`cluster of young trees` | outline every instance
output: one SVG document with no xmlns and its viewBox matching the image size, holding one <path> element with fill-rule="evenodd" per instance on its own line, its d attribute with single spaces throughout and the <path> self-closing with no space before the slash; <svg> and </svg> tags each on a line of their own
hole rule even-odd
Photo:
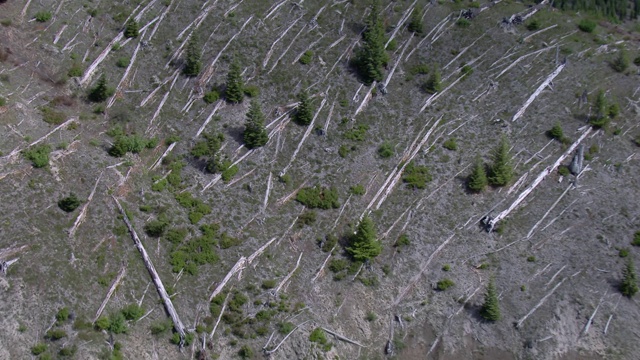
<svg viewBox="0 0 640 360">
<path fill-rule="evenodd" d="M 559 0 L 554 2 L 553 1 L 553 6 L 563 10 L 584 11 L 600 16 L 604 16 L 612 19 L 625 20 L 630 18 L 633 19 L 637 19 L 640 9 L 640 0 Z"/>
<path fill-rule="evenodd" d="M 379 0 L 374 0 L 370 13 L 366 21 L 366 28 L 363 34 L 363 45 L 358 52 L 354 64 L 363 82 L 368 86 L 375 81 L 382 81 L 383 67 L 388 63 L 389 59 L 385 49 L 385 37 L 383 24 L 380 15 Z"/>
<path fill-rule="evenodd" d="M 498 146 L 492 151 L 492 163 L 487 166 L 483 163 L 480 156 L 477 157 L 471 174 L 467 177 L 467 185 L 469 189 L 474 192 L 480 192 L 484 190 L 487 185 L 498 186 L 505 186 L 511 181 L 514 175 L 510 152 L 510 145 L 506 137 L 503 136 Z"/>
</svg>

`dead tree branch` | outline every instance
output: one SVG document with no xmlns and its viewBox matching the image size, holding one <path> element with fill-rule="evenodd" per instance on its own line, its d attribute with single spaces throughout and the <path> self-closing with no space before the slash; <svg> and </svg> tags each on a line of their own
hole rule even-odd
<svg viewBox="0 0 640 360">
<path fill-rule="evenodd" d="M 115 291 L 117 287 L 123 278 L 126 272 L 126 267 L 123 265 L 118 275 L 112 284 L 109 290 L 108 291 L 106 296 L 101 305 L 97 311 L 93 321 L 92 323 L 95 323 L 101 315 L 108 302 Z"/>
<path fill-rule="evenodd" d="M 537 305 L 533 308 L 522 318 L 516 323 L 516 328 L 520 329 L 522 326 L 525 320 L 539 308 L 555 291 L 555 290 L 567 280 L 567 278 L 565 278 L 559 282 L 553 289 L 540 300 Z"/>
</svg>

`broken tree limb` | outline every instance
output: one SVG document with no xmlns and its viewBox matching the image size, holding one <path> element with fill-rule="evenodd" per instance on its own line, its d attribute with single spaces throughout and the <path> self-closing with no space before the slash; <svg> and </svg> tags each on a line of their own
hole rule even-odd
<svg viewBox="0 0 640 360">
<path fill-rule="evenodd" d="M 266 210 L 270 193 L 272 186 L 272 174 L 270 171 L 267 184 L 267 188 L 265 193 L 265 197 L 264 197 L 262 209 L 261 210 L 263 214 Z"/>
<path fill-rule="evenodd" d="M 145 265 L 150 274 L 158 292 L 163 301 L 165 308 L 169 314 L 173 322 L 175 331 L 179 334 L 181 340 L 180 343 L 182 347 L 185 337 L 185 328 L 177 313 L 169 296 L 151 260 L 127 215 L 124 209 L 120 204 L 116 197 L 112 196 L 134 241 L 135 244 L 142 256 Z"/>
<path fill-rule="evenodd" d="M 350 339 L 326 328 L 322 327 L 320 327 L 321 329 L 329 334 L 334 336 L 338 339 L 352 344 L 356 345 L 360 347 L 365 347 L 365 346 L 356 341 Z"/>
<path fill-rule="evenodd" d="M 554 28 L 558 25 L 556 24 L 554 24 L 548 27 L 537 31 L 526 37 L 521 41 L 526 42 L 534 36 L 549 30 Z"/>
<path fill-rule="evenodd" d="M 550 85 L 554 78 L 557 77 L 567 64 L 563 63 L 552 73 L 544 80 L 534 93 L 530 96 L 522 107 L 517 111 L 512 120 L 515 121 L 523 115 L 526 110 L 531 104 L 540 94 L 546 87 Z"/>
<path fill-rule="evenodd" d="M 542 217 L 531 229 L 527 235 L 527 239 L 531 237 L 533 234 L 535 230 L 541 223 L 557 205 L 568 192 L 570 189 L 574 187 L 574 183 L 571 183 L 552 205 Z"/>
<path fill-rule="evenodd" d="M 273 51 L 278 42 L 290 31 L 301 18 L 302 17 L 300 17 L 293 21 L 293 22 L 290 26 L 286 28 L 278 38 L 272 43 L 270 48 L 267 52 L 264 60 L 263 61 L 263 68 L 266 68 L 267 65 L 269 60 L 273 53 Z"/>
<path fill-rule="evenodd" d="M 241 272 L 246 266 L 247 257 L 241 256 L 240 258 L 224 278 L 222 282 L 216 287 L 212 293 L 209 298 L 209 302 L 211 302 L 213 298 L 221 292 L 223 288 L 230 279 L 237 273 Z"/>
<path fill-rule="evenodd" d="M 318 271 L 317 273 L 312 280 L 312 282 L 315 282 L 320 275 L 322 274 L 325 267 L 331 257 L 333 252 L 335 249 L 337 245 L 333 245 L 335 246 L 329 251 L 329 254 Z"/>
<path fill-rule="evenodd" d="M 554 48 L 552 47 L 545 47 L 545 48 L 526 54 L 521 56 L 500 72 L 495 78 L 496 80 L 502 76 L 505 73 L 511 69 L 515 66 L 521 61 L 530 56 L 536 55 Z M 494 63 L 495 64 L 498 62 Z M 493 63 L 492 66 L 493 68 Z"/>
<path fill-rule="evenodd" d="M 412 12 L 414 9 L 417 2 L 417 0 L 414 0 L 414 1 L 410 6 L 403 14 L 394 29 L 394 30 L 385 44 L 386 49 L 389 44 L 395 37 L 400 29 L 402 29 L 404 24 L 409 18 L 411 16 Z"/>
<path fill-rule="evenodd" d="M 108 302 L 115 291 L 115 290 L 121 281 L 124 276 L 126 272 L 126 268 L 127 267 L 123 266 L 120 271 L 118 275 L 112 284 L 109 290 L 108 291 L 106 296 L 101 305 L 97 311 L 93 321 L 92 323 L 95 323 L 101 315 Z"/>
<path fill-rule="evenodd" d="M 516 199 L 510 206 L 510 207 L 500 213 L 494 218 L 489 221 L 488 226 L 491 231 L 499 221 L 503 219 L 522 203 L 527 196 L 543 181 L 545 177 L 554 171 L 577 147 L 592 131 L 592 127 L 588 127 L 578 139 L 550 166 L 544 169 L 538 176 Z"/>
<path fill-rule="evenodd" d="M 69 234 L 70 238 L 73 238 L 76 231 L 80 224 L 83 222 L 86 215 L 86 212 L 89 205 L 92 200 L 97 188 L 99 182 L 102 176 L 103 172 L 101 172 L 98 178 L 95 183 L 92 191 L 88 197 L 86 202 L 83 206 L 77 218 L 72 227 L 69 231 Z"/>
<path fill-rule="evenodd" d="M 470 48 L 478 41 L 483 37 L 485 36 L 484 32 L 482 35 L 475 40 L 469 45 L 463 49 L 448 63 L 441 69 L 445 70 L 447 68 L 457 60 Z"/>
<path fill-rule="evenodd" d="M 165 151 L 153 164 L 149 169 L 149 170 L 153 170 L 157 168 L 162 162 L 162 161 L 173 149 L 176 146 L 177 142 L 173 142 L 175 143 L 170 144 L 168 148 Z"/>
<path fill-rule="evenodd" d="M 608 292 L 608 289 L 601 298 L 598 304 L 594 310 L 594 311 L 588 320 L 587 324 L 586 324 L 582 334 L 585 335 L 587 334 L 595 316 L 599 308 L 602 303 Z"/>
<path fill-rule="evenodd" d="M 282 344 L 299 328 L 305 324 L 311 321 L 312 320 L 308 320 L 298 325 L 290 332 L 289 332 L 277 346 L 271 350 L 267 350 L 265 349 L 264 351 L 266 355 L 269 355 L 277 351 Z"/>
<path fill-rule="evenodd" d="M 223 53 L 233 41 L 237 36 L 239 36 L 248 24 L 253 18 L 253 14 L 245 21 L 237 33 L 232 36 L 225 45 L 220 51 L 211 63 L 204 72 L 200 82 L 207 83 L 209 82 L 213 73 L 213 69 L 215 65 Z"/>
<path fill-rule="evenodd" d="M 289 43 L 289 44 L 282 54 L 280 56 L 275 62 L 267 74 L 270 74 L 290 49 L 297 39 L 307 27 L 307 24 L 306 24 L 302 26 L 302 27 L 296 35 Z"/>
<path fill-rule="evenodd" d="M 324 126 L 324 134 L 326 137 L 328 130 L 328 129 L 333 112 L 335 104 L 335 99 L 330 108 L 328 116 Z"/>
<path fill-rule="evenodd" d="M 227 294 L 223 303 L 223 305 L 218 317 L 218 318 L 210 334 L 209 339 L 212 340 L 218 326 L 220 322 L 222 316 L 226 308 L 228 301 L 228 300 L 230 293 L 227 293 Z"/>
<path fill-rule="evenodd" d="M 453 239 L 455 234 L 452 234 L 437 248 L 421 266 L 420 271 L 415 275 L 411 279 L 408 284 L 400 293 L 394 302 L 392 306 L 397 306 L 404 297 L 409 291 L 418 281 L 433 259 L 450 241 L 452 239 Z"/>
<path fill-rule="evenodd" d="M 605 335 L 607 334 L 608 328 L 613 316 L 613 312 L 609 317 L 604 328 L 603 333 Z M 622 297 L 622 295 L 619 295 L 618 301 L 617 301 L 615 306 L 613 307 L 612 312 L 616 310 Z"/>
<path fill-rule="evenodd" d="M 367 92 L 358 108 L 356 110 L 353 116 L 352 115 L 352 119 L 355 119 L 358 114 L 365 108 L 372 96 L 372 92 L 376 87 L 377 83 L 378 82 L 374 81 Z"/>
<path fill-rule="evenodd" d="M 282 288 L 290 279 L 298 268 L 303 254 L 303 252 L 301 252 L 295 266 L 292 271 L 290 271 L 288 275 L 283 279 L 275 290 L 274 289 L 273 295 L 276 296 L 277 294 Z"/>
<path fill-rule="evenodd" d="M 295 150 L 289 162 L 285 167 L 280 173 L 279 176 L 285 175 L 287 171 L 290 167 L 295 159 L 301 148 L 304 142 L 310 134 L 314 127 L 315 122 L 326 102 L 326 96 L 322 101 L 312 120 L 312 122 L 308 125 L 306 130 L 303 136 Z"/>
<path fill-rule="evenodd" d="M 200 136 L 200 135 L 204 130 L 208 124 L 213 118 L 215 114 L 219 109 L 224 107 L 224 102 L 223 100 L 219 100 L 210 114 L 205 121 L 198 130 L 195 136 L 196 137 Z"/>
<path fill-rule="evenodd" d="M 567 280 L 567 278 L 565 278 L 559 282 L 554 288 L 539 301 L 537 305 L 533 308 L 522 318 L 517 322 L 515 326 L 519 329 L 522 328 L 524 321 L 540 307 L 555 291 L 555 290 Z"/>
</svg>

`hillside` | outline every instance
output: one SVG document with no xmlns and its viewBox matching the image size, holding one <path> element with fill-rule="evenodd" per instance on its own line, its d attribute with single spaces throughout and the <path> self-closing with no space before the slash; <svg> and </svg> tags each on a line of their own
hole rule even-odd
<svg viewBox="0 0 640 360">
<path fill-rule="evenodd" d="M 640 259 L 640 30 L 636 1 L 610 1 L 605 8 L 564 1 L 553 7 L 547 2 L 386 0 L 326 1 L 252 0 L 14 1 L 0 2 L 0 214 L 0 359 L 384 359 L 635 359 L 640 357 L 635 268 Z"/>
</svg>

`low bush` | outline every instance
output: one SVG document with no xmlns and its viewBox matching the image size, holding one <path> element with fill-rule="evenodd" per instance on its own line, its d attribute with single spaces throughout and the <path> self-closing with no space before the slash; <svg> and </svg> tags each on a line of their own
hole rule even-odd
<svg viewBox="0 0 640 360">
<path fill-rule="evenodd" d="M 382 158 L 386 158 L 390 157 L 394 155 L 394 151 L 393 147 L 390 143 L 386 142 L 383 142 L 378 149 L 378 155 Z"/>
<path fill-rule="evenodd" d="M 31 347 L 31 353 L 36 356 L 41 354 L 45 352 L 47 349 L 47 345 L 44 343 L 39 343 Z"/>
<path fill-rule="evenodd" d="M 594 21 L 587 19 L 582 19 L 578 24 L 578 28 L 582 31 L 588 33 L 592 33 L 595 29 L 597 25 Z"/>
<path fill-rule="evenodd" d="M 329 188 L 317 186 L 313 187 L 309 187 L 303 188 L 297 193 L 296 200 L 311 209 L 316 208 L 324 209 L 339 208 L 340 204 L 338 200 L 338 194 L 336 188 Z"/>
<path fill-rule="evenodd" d="M 211 104 L 219 100 L 220 96 L 219 92 L 215 90 L 213 90 L 206 93 L 205 94 L 203 98 L 203 99 L 206 103 Z"/>
<path fill-rule="evenodd" d="M 76 195 L 74 193 L 70 193 L 70 195 L 66 197 L 59 200 L 57 204 L 60 209 L 68 213 L 73 212 L 82 202 L 82 201 L 78 199 Z"/>
<path fill-rule="evenodd" d="M 432 181 L 432 176 L 429 170 L 426 166 L 418 166 L 412 162 L 406 166 L 403 178 L 403 182 L 407 184 L 408 187 L 415 189 L 425 189 L 428 182 Z"/>
<path fill-rule="evenodd" d="M 313 59 L 313 52 L 310 50 L 306 50 L 303 55 L 300 57 L 299 62 L 304 65 L 307 65 L 311 63 Z"/>
<path fill-rule="evenodd" d="M 40 109 L 43 117 L 43 120 L 47 123 L 54 125 L 58 125 L 62 124 L 65 120 L 65 114 L 50 107 L 46 106 Z"/>
<path fill-rule="evenodd" d="M 52 329 L 48 331 L 47 331 L 45 335 L 45 338 L 50 339 L 48 340 L 55 341 L 61 339 L 67 336 L 67 333 L 62 329 Z"/>
<path fill-rule="evenodd" d="M 350 189 L 350 193 L 354 195 L 364 195 L 366 190 L 364 186 L 360 184 L 356 184 L 358 185 L 351 186 Z"/>
<path fill-rule="evenodd" d="M 39 11 L 41 12 L 37 12 L 34 17 L 37 22 L 41 22 L 41 23 L 49 21 L 52 17 L 52 13 L 49 11 Z"/>
<path fill-rule="evenodd" d="M 450 138 L 443 143 L 443 147 L 448 150 L 455 151 L 456 151 L 458 147 L 457 146 L 456 139 L 454 138 Z"/>
<path fill-rule="evenodd" d="M 125 68 L 129 66 L 130 62 L 130 59 L 125 57 L 120 57 L 116 62 L 116 66 L 121 68 Z"/>
<path fill-rule="evenodd" d="M 455 284 L 451 279 L 445 278 L 437 282 L 437 290 L 442 291 L 444 291 L 454 286 Z"/>
<path fill-rule="evenodd" d="M 23 151 L 24 157 L 31 161 L 33 166 L 36 168 L 43 168 L 49 165 L 49 155 L 51 151 L 51 147 L 46 144 L 40 144 L 42 145 L 37 145 Z"/>
</svg>

